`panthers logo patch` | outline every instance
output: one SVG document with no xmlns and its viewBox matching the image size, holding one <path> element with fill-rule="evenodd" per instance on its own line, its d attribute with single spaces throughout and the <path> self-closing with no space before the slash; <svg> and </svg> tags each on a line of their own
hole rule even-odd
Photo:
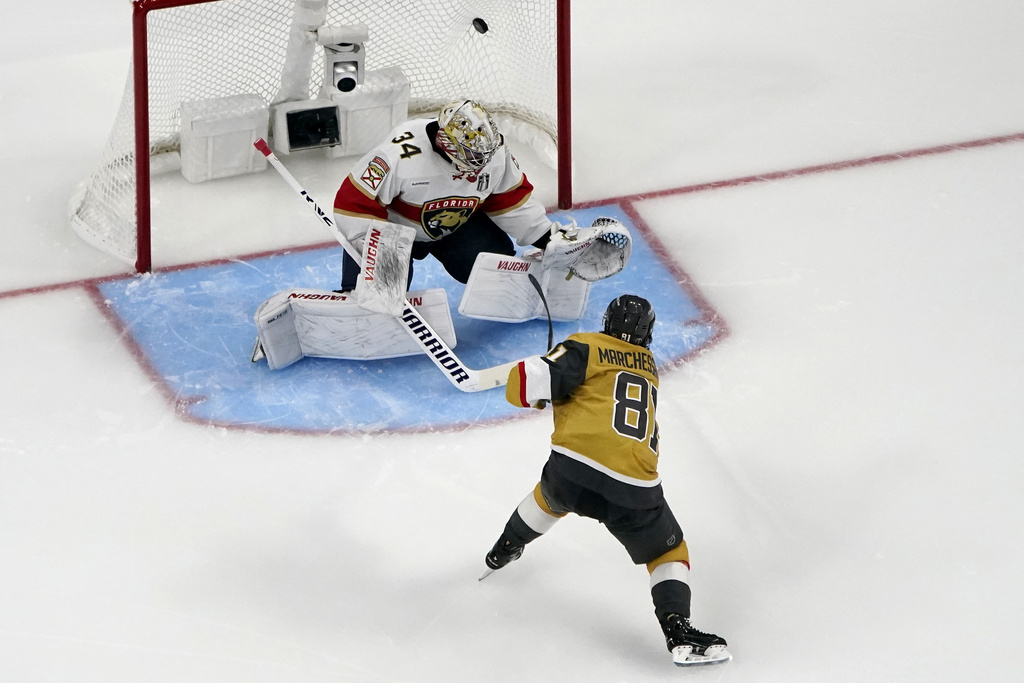
<svg viewBox="0 0 1024 683">
<path fill-rule="evenodd" d="M 421 224 L 429 237 L 435 240 L 440 239 L 455 231 L 467 222 L 478 206 L 480 200 L 475 197 L 450 197 L 425 203 L 421 215 Z"/>
</svg>

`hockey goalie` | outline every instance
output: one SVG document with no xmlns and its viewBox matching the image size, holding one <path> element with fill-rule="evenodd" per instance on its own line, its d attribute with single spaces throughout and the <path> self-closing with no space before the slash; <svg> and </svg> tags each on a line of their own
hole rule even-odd
<svg viewBox="0 0 1024 683">
<path fill-rule="evenodd" d="M 466 285 L 458 310 L 463 316 L 516 323 L 548 315 L 555 320 L 577 320 L 584 314 L 591 283 L 617 274 L 628 264 L 632 238 L 624 225 L 613 218 L 598 218 L 589 228 L 551 222 L 487 110 L 470 99 L 447 104 L 436 117 L 406 121 L 356 163 L 335 194 L 334 225 L 362 257 L 359 263 L 347 253 L 343 257 L 340 289 L 295 313 L 291 307 L 310 302 L 310 291 L 278 293 L 262 305 L 256 316 L 259 337 L 253 360 L 266 357 L 274 368 L 314 353 L 323 357 L 358 359 L 381 358 L 418 353 L 420 349 L 373 341 L 395 338 L 393 316 L 401 314 L 416 261 L 433 256 L 453 279 Z M 454 330 L 437 305 L 427 317 L 451 335 L 450 345 L 454 346 Z M 358 342 L 337 344 L 339 328 L 359 328 Z M 443 288 L 418 293 L 435 302 L 446 297 Z M 284 335 L 281 321 L 290 318 L 304 322 Z"/>
</svg>

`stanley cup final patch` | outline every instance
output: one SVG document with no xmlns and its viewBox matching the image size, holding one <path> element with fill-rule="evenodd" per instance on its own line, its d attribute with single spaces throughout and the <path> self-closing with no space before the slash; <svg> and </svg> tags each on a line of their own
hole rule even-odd
<svg viewBox="0 0 1024 683">
<path fill-rule="evenodd" d="M 372 190 L 376 191 L 382 181 L 383 181 L 390 169 L 385 160 L 376 155 L 368 164 L 366 168 L 360 177 L 361 181 Z"/>
</svg>

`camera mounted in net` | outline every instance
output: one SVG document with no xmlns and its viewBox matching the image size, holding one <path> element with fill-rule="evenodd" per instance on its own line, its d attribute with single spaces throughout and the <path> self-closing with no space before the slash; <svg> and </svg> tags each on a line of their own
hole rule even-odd
<svg viewBox="0 0 1024 683">
<path fill-rule="evenodd" d="M 336 89 L 341 92 L 350 92 L 364 82 L 365 68 L 365 51 L 364 44 L 368 38 L 368 28 L 362 24 L 341 26 L 321 26 L 317 31 L 317 42 L 324 48 L 324 68 L 325 86 Z"/>
</svg>

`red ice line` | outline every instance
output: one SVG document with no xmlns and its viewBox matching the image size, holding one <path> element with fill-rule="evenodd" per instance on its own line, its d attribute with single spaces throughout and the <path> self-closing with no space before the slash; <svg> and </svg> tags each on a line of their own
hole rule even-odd
<svg viewBox="0 0 1024 683">
<path fill-rule="evenodd" d="M 1024 141 L 1024 132 L 990 137 L 969 141 L 916 149 L 900 152 L 729 179 L 597 200 L 590 200 L 575 204 L 572 209 L 581 209 L 601 205 L 620 204 L 649 241 L 698 304 L 703 306 L 703 301 L 689 282 L 689 278 L 672 264 L 661 244 L 640 217 L 634 204 L 648 200 L 786 179 L 856 168 L 1009 143 Z M 79 287 L 91 288 L 108 281 L 125 278 L 126 273 L 5 291 L 0 291 L 0 299 L 17 297 Z M 320 249 L 335 243 L 330 242 L 249 254 L 230 259 L 220 259 L 154 269 L 154 272 L 170 272 L 242 260 L 242 261 L 289 252 Z"/>
<path fill-rule="evenodd" d="M 686 273 L 682 271 L 657 237 L 642 218 L 636 207 L 637 203 L 652 199 L 785 179 L 820 173 L 830 172 L 1005 143 L 1024 141 L 1024 132 L 1015 134 L 820 165 L 687 186 L 581 203 L 573 208 L 584 208 L 617 203 L 630 218 L 635 228 L 643 233 L 647 243 L 684 289 L 701 312 L 699 323 L 710 326 L 715 332 L 709 341 L 686 356 L 675 360 L 671 365 L 676 366 L 686 361 L 693 355 L 715 346 L 729 334 L 728 326 L 707 302 Z M 104 282 L 126 278 L 128 273 L 0 292 L 0 299 L 81 287 L 118 332 L 126 347 L 181 420 L 203 425 L 247 429 L 251 431 L 307 434 L 310 430 L 294 429 L 281 429 L 256 425 L 248 426 L 196 418 L 189 409 L 189 404 L 200 399 L 178 396 L 152 364 L 122 320 L 104 302 L 99 288 Z M 231 259 L 220 259 L 161 268 L 156 272 L 168 272 L 246 260 L 290 252 L 314 250 L 334 246 L 333 242 L 256 253 Z M 389 430 L 389 432 L 420 431 L 416 428 Z M 451 429 L 461 429 L 460 425 L 452 425 Z"/>
<path fill-rule="evenodd" d="M 710 182 L 662 190 L 641 193 L 597 201 L 589 201 L 576 205 L 572 208 L 586 208 L 590 206 L 627 202 L 632 203 L 652 199 L 739 186 L 787 179 L 810 175 L 894 162 L 910 159 L 1009 143 L 1024 141 L 1024 132 L 917 149 L 838 162 L 810 166 L 726 180 Z"/>
</svg>

